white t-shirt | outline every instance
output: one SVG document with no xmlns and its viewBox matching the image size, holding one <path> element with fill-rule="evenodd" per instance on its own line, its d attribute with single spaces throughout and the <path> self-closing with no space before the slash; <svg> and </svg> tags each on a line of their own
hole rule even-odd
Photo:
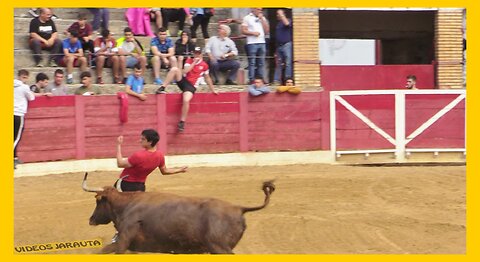
<svg viewBox="0 0 480 262">
<path fill-rule="evenodd" d="M 265 41 L 265 33 L 260 19 L 251 13 L 249 14 L 243 18 L 242 26 L 246 26 L 248 31 L 255 32 L 260 32 L 259 36 L 248 35 L 247 38 L 247 44 L 267 43 Z M 266 21 L 266 17 L 261 18 L 265 21 Z"/>
<path fill-rule="evenodd" d="M 23 116 L 26 114 L 28 107 L 28 102 L 34 100 L 35 98 L 34 94 L 33 93 L 28 86 L 16 78 L 14 81 L 14 115 L 17 116 Z"/>
</svg>

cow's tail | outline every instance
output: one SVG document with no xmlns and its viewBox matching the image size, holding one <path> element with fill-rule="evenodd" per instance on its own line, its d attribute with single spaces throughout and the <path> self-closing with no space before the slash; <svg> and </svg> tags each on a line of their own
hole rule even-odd
<svg viewBox="0 0 480 262">
<path fill-rule="evenodd" d="M 263 183 L 262 190 L 264 191 L 265 195 L 265 199 L 263 205 L 255 207 L 243 207 L 242 209 L 243 213 L 255 211 L 265 208 L 268 204 L 270 200 L 270 196 L 275 190 L 275 186 L 273 182 L 274 182 L 272 179 L 271 181 L 267 181 Z"/>
</svg>

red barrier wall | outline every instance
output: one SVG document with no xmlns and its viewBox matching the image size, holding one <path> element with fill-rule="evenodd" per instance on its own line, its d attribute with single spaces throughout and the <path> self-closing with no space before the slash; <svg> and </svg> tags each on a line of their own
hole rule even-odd
<svg viewBox="0 0 480 262">
<path fill-rule="evenodd" d="M 361 66 L 321 66 L 321 84 L 324 89 L 329 91 L 338 90 L 362 90 L 385 89 L 401 89 L 405 87 L 406 81 L 406 76 L 412 74 L 417 76 L 417 87 L 420 89 L 431 89 L 435 88 L 434 64 L 426 65 L 383 65 Z"/>
<path fill-rule="evenodd" d="M 262 151 L 307 150 L 317 150 L 321 148 L 321 116 L 319 92 L 315 92 L 297 96 L 273 93 L 260 97 L 249 97 L 247 93 L 223 93 L 218 96 L 200 92 L 193 97 L 184 133 L 178 133 L 176 126 L 180 117 L 182 99 L 180 94 L 156 95 L 149 95 L 147 101 L 141 101 L 129 96 L 128 122 L 123 124 L 119 120 L 120 100 L 115 96 L 86 96 L 40 97 L 31 102 L 25 123 L 25 130 L 18 148 L 19 157 L 26 162 L 48 161 L 55 160 L 115 157 L 116 139 L 119 134 L 124 134 L 123 156 L 127 156 L 139 149 L 139 138 L 141 130 L 148 128 L 154 128 L 158 130 L 161 137 L 159 144 L 160 149 L 168 154 L 187 154 Z"/>
</svg>

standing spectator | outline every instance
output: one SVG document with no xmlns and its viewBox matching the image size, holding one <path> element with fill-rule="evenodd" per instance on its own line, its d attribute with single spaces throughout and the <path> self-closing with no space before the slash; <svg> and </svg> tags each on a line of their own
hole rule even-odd
<svg viewBox="0 0 480 262">
<path fill-rule="evenodd" d="M 185 123 L 188 113 L 191 99 L 192 99 L 198 85 L 198 81 L 200 77 L 204 77 L 212 93 L 218 95 L 217 91 L 215 91 L 212 81 L 209 75 L 209 68 L 207 63 L 203 59 L 203 55 L 200 47 L 196 47 L 194 51 L 194 58 L 187 58 L 183 71 L 176 67 L 172 68 L 167 75 L 164 84 L 155 92 L 158 94 L 165 93 L 165 86 L 168 86 L 174 79 L 177 83 L 177 86 L 182 90 L 183 94 L 182 93 L 183 100 L 181 116 L 178 126 L 178 131 L 183 132 L 185 127 Z"/>
<path fill-rule="evenodd" d="M 283 65 L 285 65 L 285 71 L 284 75 L 285 79 L 292 78 L 292 52 L 293 54 L 292 45 L 292 23 L 291 19 L 286 17 L 284 9 L 278 9 L 276 12 L 277 22 L 275 34 L 276 38 L 276 64 L 274 78 L 274 83 L 278 84 L 282 83 L 282 79 Z"/>
<path fill-rule="evenodd" d="M 26 83 L 29 76 L 29 72 L 24 69 L 20 69 L 17 74 L 18 78 L 13 81 L 14 95 L 14 169 L 19 164 L 24 163 L 18 158 L 17 151 L 17 147 L 21 138 L 23 132 L 24 126 L 24 117 L 27 112 L 28 108 L 28 102 L 34 100 L 36 96 L 42 96 L 45 94 L 35 94 L 31 91 Z"/>
<path fill-rule="evenodd" d="M 82 86 L 78 87 L 75 91 L 74 95 L 85 95 L 83 96 L 90 95 L 96 95 L 100 94 L 100 89 L 99 91 L 98 87 L 92 85 L 91 74 L 89 71 L 85 71 L 80 74 L 80 80 L 82 84 Z"/>
<path fill-rule="evenodd" d="M 175 42 L 175 46 L 174 51 L 175 49 L 175 55 L 177 59 L 177 64 L 180 69 L 183 69 L 183 65 L 185 60 L 193 54 L 193 51 L 195 47 L 193 42 L 191 41 L 189 33 L 185 32 L 182 32 L 181 37 Z"/>
<path fill-rule="evenodd" d="M 49 93 L 51 93 L 56 96 L 60 96 L 67 95 L 68 88 L 64 85 L 63 80 L 64 82 L 64 71 L 61 69 L 56 69 L 54 73 L 54 78 L 52 83 L 51 81 L 47 87 L 46 87 L 45 91 Z"/>
<path fill-rule="evenodd" d="M 162 19 L 163 17 L 162 22 L 163 22 L 162 27 L 165 28 L 168 36 L 171 36 L 170 32 L 168 29 L 168 23 L 178 21 L 178 26 L 179 32 L 178 30 L 177 36 L 181 34 L 182 31 L 183 33 L 186 18 L 189 13 L 188 8 L 187 10 L 183 8 L 163 8 L 161 9 Z"/>
<path fill-rule="evenodd" d="M 30 90 L 35 93 L 42 94 L 49 96 L 53 96 L 51 95 L 53 94 L 46 91 L 46 87 L 48 86 L 49 80 L 48 76 L 44 73 L 41 72 L 36 75 L 36 82 L 34 85 L 30 86 Z"/>
<path fill-rule="evenodd" d="M 66 33 L 68 34 L 73 31 L 77 31 L 78 33 L 79 39 L 82 45 L 82 49 L 91 53 L 95 52 L 94 51 L 94 44 L 92 39 L 93 29 L 92 31 L 92 26 L 88 23 L 87 22 L 87 15 L 84 13 L 79 13 L 78 17 L 78 21 L 73 23 L 67 30 Z"/>
<path fill-rule="evenodd" d="M 259 76 L 256 76 L 254 80 L 253 84 L 249 85 L 248 90 L 249 94 L 253 96 L 259 96 L 265 94 L 270 93 L 270 89 L 266 86 L 264 82 L 263 77 Z"/>
<path fill-rule="evenodd" d="M 208 39 L 209 39 L 208 26 L 210 19 L 214 14 L 214 8 L 190 8 L 190 13 L 192 16 L 193 24 L 191 28 L 190 27 L 191 33 L 192 41 L 196 43 L 196 31 L 198 28 L 198 26 L 201 26 L 202 33 L 206 43 L 207 43 Z"/>
<path fill-rule="evenodd" d="M 124 30 L 124 37 L 118 39 L 117 42 L 118 52 L 120 63 L 119 67 L 120 69 L 120 74 L 123 78 L 123 83 L 125 83 L 127 76 L 127 72 L 126 68 L 133 68 L 136 64 L 140 64 L 142 71 L 143 75 L 146 69 L 146 64 L 147 60 L 145 55 L 143 46 L 141 44 L 134 36 L 132 31 L 128 26 Z"/>
<path fill-rule="evenodd" d="M 105 29 L 109 29 L 109 9 L 107 8 L 88 8 L 88 9 L 94 16 L 92 23 L 93 30 L 97 33 L 99 32 L 101 28 Z"/>
<path fill-rule="evenodd" d="M 116 42 L 108 29 L 102 29 L 101 37 L 96 38 L 94 42 L 95 60 L 97 79 L 97 84 L 104 84 L 102 77 L 103 70 L 104 66 L 111 67 L 113 72 L 114 83 L 121 84 L 122 80 L 119 75 L 119 71 L 120 59 L 117 55 L 118 48 L 116 46 Z"/>
<path fill-rule="evenodd" d="M 30 23 L 29 30 L 30 36 L 29 45 L 32 50 L 35 63 L 37 67 L 43 67 L 42 61 L 41 50 L 44 49 L 50 51 L 49 66 L 53 67 L 57 67 L 57 60 L 60 54 L 62 46 L 62 43 L 58 36 L 57 30 L 55 24 L 51 19 L 52 13 L 50 9 L 46 8 L 40 8 L 40 15 L 37 17 L 32 19 Z"/>
<path fill-rule="evenodd" d="M 407 80 L 405 88 L 413 90 L 417 90 L 418 88 L 416 86 L 416 81 L 417 79 L 415 75 L 408 75 L 407 78 Z"/>
<path fill-rule="evenodd" d="M 151 60 L 153 68 L 155 80 L 154 79 L 154 84 L 161 85 L 162 81 L 160 78 L 160 68 L 164 68 L 166 69 L 177 66 L 177 63 L 174 51 L 174 46 L 172 41 L 167 35 L 165 28 L 160 28 L 157 33 L 157 37 L 152 38 L 151 43 L 151 52 L 152 58 Z"/>
<path fill-rule="evenodd" d="M 235 81 L 240 64 L 235 58 L 238 54 L 237 48 L 235 44 L 229 37 L 231 30 L 229 26 L 224 24 L 220 24 L 218 28 L 218 35 L 211 38 L 207 43 L 205 52 L 207 53 L 210 59 L 211 72 L 215 80 L 214 84 L 218 84 L 218 75 L 219 71 L 229 71 L 229 72 L 225 85 L 236 85 Z"/>
<path fill-rule="evenodd" d="M 265 35 L 269 33 L 269 26 L 268 22 L 263 13 L 262 8 L 252 8 L 251 13 L 244 17 L 241 27 L 242 33 L 247 36 L 247 44 L 246 46 L 249 66 L 248 67 L 248 73 L 249 81 L 253 81 L 255 75 L 256 76 L 264 77 L 264 69 L 266 50 L 266 46 Z"/>
<path fill-rule="evenodd" d="M 73 66 L 79 66 L 81 72 L 88 70 L 87 69 L 87 60 L 83 52 L 82 46 L 79 40 L 78 33 L 77 31 L 70 31 L 70 38 L 63 40 L 63 50 L 64 56 L 63 61 L 63 65 L 67 67 L 67 84 L 73 84 Z"/>
<path fill-rule="evenodd" d="M 147 100 L 147 96 L 143 93 L 144 87 L 144 79 L 142 75 L 142 71 L 141 67 L 137 64 L 134 69 L 134 73 L 128 76 L 126 83 L 126 87 L 125 92 L 130 95 L 134 96 L 143 101 Z"/>
<path fill-rule="evenodd" d="M 128 8 L 125 14 L 126 20 L 127 18 L 128 26 L 131 28 L 134 35 L 139 36 L 139 35 L 144 36 L 154 37 L 154 34 L 151 29 L 150 20 L 150 10 L 147 8 Z"/>
</svg>

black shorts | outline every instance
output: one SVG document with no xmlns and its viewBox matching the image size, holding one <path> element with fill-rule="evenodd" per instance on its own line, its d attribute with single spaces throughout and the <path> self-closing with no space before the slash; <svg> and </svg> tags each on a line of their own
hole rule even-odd
<svg viewBox="0 0 480 262">
<path fill-rule="evenodd" d="M 121 188 L 123 192 L 134 191 L 140 191 L 145 192 L 146 189 L 145 184 L 146 183 L 138 182 L 134 182 L 122 181 Z M 115 182 L 114 187 L 116 187 L 116 183 Z"/>
<path fill-rule="evenodd" d="M 177 82 L 177 86 L 184 92 L 188 91 L 194 94 L 196 92 L 196 88 L 184 77 L 183 76 L 181 80 Z"/>
</svg>

